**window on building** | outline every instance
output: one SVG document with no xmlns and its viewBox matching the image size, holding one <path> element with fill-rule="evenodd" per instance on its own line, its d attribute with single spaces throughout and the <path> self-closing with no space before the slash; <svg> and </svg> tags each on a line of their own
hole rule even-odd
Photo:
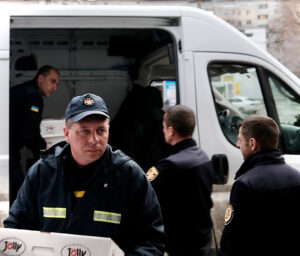
<svg viewBox="0 0 300 256">
<path fill-rule="evenodd" d="M 268 8 L 268 4 L 260 4 L 258 8 L 260 9 L 264 9 Z"/>
<path fill-rule="evenodd" d="M 252 23 L 252 21 L 251 20 L 247 20 L 246 23 L 247 25 L 251 25 Z"/>
<path fill-rule="evenodd" d="M 263 20 L 268 19 L 268 14 L 261 14 L 256 17 L 260 20 Z"/>
</svg>

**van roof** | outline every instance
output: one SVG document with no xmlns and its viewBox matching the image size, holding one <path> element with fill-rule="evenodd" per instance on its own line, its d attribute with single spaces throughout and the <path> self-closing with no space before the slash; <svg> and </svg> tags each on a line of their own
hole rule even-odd
<svg viewBox="0 0 300 256">
<path fill-rule="evenodd" d="M 35 28 L 52 27 L 46 22 L 56 22 L 55 27 L 61 26 L 65 28 L 68 26 L 74 26 L 74 19 L 81 19 L 80 23 L 85 19 L 85 24 L 78 24 L 84 27 L 88 28 L 87 17 L 93 19 L 93 28 L 111 28 L 121 28 L 125 23 L 127 28 L 142 28 L 146 27 L 150 28 L 157 27 L 173 31 L 178 27 L 175 37 L 177 41 L 181 40 L 183 51 L 204 52 L 237 53 L 252 56 L 266 60 L 273 66 L 279 66 L 289 74 L 289 79 L 299 84 L 299 79 L 273 57 L 262 49 L 243 34 L 233 27 L 212 13 L 197 8 L 184 6 L 155 6 L 133 5 L 111 5 L 107 6 L 103 5 L 51 5 L 15 4 L 11 3 L 9 4 L 0 4 L 0 20 L 1 24 L 8 23 L 11 17 L 21 19 L 21 22 L 11 23 L 11 27 L 20 28 L 19 25 L 29 29 L 31 25 Z M 9 33 L 4 30 L 6 26 L 1 26 L 0 31 L 0 35 Z M 37 17 L 44 22 L 36 22 Z M 63 23 L 72 18 L 72 22 Z M 59 21 L 59 17 L 63 18 L 64 22 Z M 122 17 L 117 23 L 115 21 Z M 43 17 L 47 17 L 46 21 Z"/>
</svg>

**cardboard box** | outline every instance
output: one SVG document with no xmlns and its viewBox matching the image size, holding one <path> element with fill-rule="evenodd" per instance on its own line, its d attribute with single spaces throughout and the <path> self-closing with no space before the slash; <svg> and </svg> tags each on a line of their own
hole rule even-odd
<svg viewBox="0 0 300 256">
<path fill-rule="evenodd" d="M 59 233 L 51 233 L 35 231 L 0 228 L 0 255 L 7 256 L 15 255 L 26 256 L 124 256 L 124 254 L 120 248 L 109 238 L 75 235 Z"/>
</svg>

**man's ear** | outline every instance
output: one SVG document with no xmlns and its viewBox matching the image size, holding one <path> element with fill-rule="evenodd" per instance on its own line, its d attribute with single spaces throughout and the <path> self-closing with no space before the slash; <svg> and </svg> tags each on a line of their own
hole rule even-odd
<svg viewBox="0 0 300 256">
<path fill-rule="evenodd" d="M 64 137 L 66 142 L 69 143 L 69 129 L 65 126 L 63 127 Z"/>
<path fill-rule="evenodd" d="M 249 141 L 250 145 L 250 148 L 252 152 L 258 152 L 260 148 L 259 149 L 259 145 L 255 138 L 250 138 L 250 143 Z"/>
<path fill-rule="evenodd" d="M 45 79 L 44 75 L 40 74 L 37 79 L 37 83 L 39 84 L 43 83 L 44 79 Z"/>
<path fill-rule="evenodd" d="M 173 136 L 175 132 L 174 128 L 171 126 L 170 125 L 167 129 L 168 134 L 169 136 Z"/>
</svg>

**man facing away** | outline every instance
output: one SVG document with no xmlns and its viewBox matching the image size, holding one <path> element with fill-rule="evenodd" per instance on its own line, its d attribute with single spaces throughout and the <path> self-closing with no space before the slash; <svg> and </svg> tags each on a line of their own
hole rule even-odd
<svg viewBox="0 0 300 256">
<path fill-rule="evenodd" d="M 109 114 L 105 103 L 101 97 L 89 93 L 73 98 L 68 105 L 65 116 L 66 122 L 64 129 L 65 142 L 58 143 L 43 153 L 42 158 L 31 167 L 19 192 L 16 200 L 11 207 L 8 218 L 4 221 L 5 227 L 66 233 L 106 237 L 112 238 L 127 255 L 137 255 L 154 256 L 163 255 L 164 247 L 164 232 L 160 208 L 155 193 L 141 168 L 131 159 L 120 151 L 113 151 L 108 143 L 109 131 Z"/>
<path fill-rule="evenodd" d="M 40 151 L 46 149 L 47 145 L 45 141 L 40 134 L 40 124 L 42 119 L 43 109 L 43 97 L 50 97 L 57 88 L 60 78 L 58 70 L 50 66 L 42 66 L 39 70 L 34 79 L 16 86 L 11 87 L 10 92 L 10 171 L 10 203 L 12 204 L 16 197 L 18 191 L 24 179 L 24 172 L 22 169 L 20 162 L 20 151 L 24 146 L 28 147 L 31 151 L 35 160 L 39 159 Z"/>
<path fill-rule="evenodd" d="M 165 140 L 168 144 L 172 145 L 172 154 L 168 157 L 159 161 L 157 165 L 149 169 L 147 173 L 148 178 L 151 182 L 157 194 L 161 206 L 167 237 L 167 251 L 170 256 L 185 256 L 189 255 L 198 256 L 206 256 L 209 254 L 211 242 L 211 224 L 210 210 L 212 206 L 212 201 L 210 196 L 212 191 L 213 171 L 211 163 L 204 152 L 198 147 L 192 137 L 195 125 L 195 115 L 191 109 L 182 105 L 177 105 L 167 109 L 163 121 L 163 129 Z"/>
<path fill-rule="evenodd" d="M 242 256 L 295 255 L 299 254 L 298 238 L 294 234 L 300 229 L 300 206 L 299 202 L 300 194 L 300 173 L 295 169 L 287 165 L 277 148 L 279 139 L 279 129 L 274 120 L 268 117 L 260 116 L 249 116 L 240 125 L 237 145 L 240 149 L 245 161 L 237 172 L 230 196 L 230 202 L 225 214 L 225 227 L 222 235 L 221 242 L 220 255 L 225 256 Z"/>
</svg>

